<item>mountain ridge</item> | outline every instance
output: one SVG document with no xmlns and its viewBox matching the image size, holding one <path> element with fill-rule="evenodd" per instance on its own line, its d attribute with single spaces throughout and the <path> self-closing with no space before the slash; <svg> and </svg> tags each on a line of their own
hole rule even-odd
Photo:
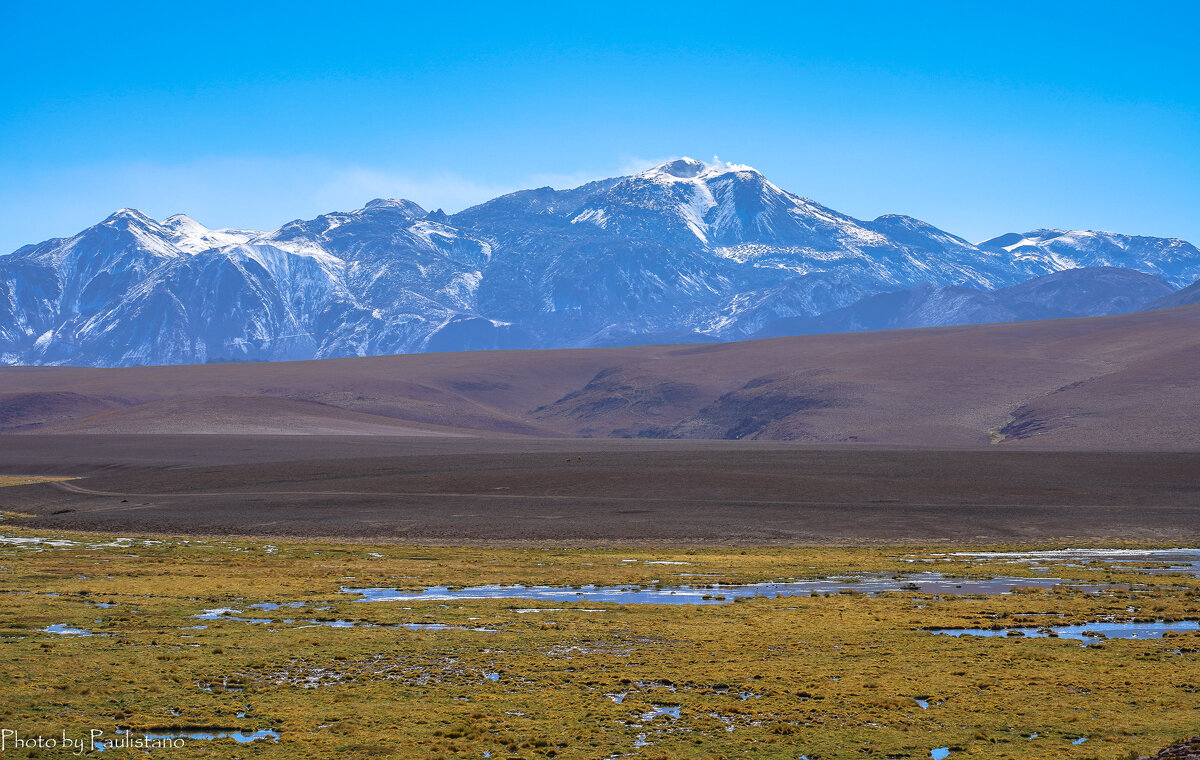
<svg viewBox="0 0 1200 760">
<path fill-rule="evenodd" d="M 1093 267 L 1084 269 L 1070 269 L 1045 275 L 992 291 L 983 291 L 958 285 L 938 287 L 924 284 L 907 289 L 871 295 L 854 304 L 813 317 L 792 317 L 775 320 L 756 333 L 754 337 L 762 337 L 1005 322 L 1112 315 L 1166 307 L 1157 304 L 1175 303 L 1170 298 L 1187 290 L 1175 291 L 1163 278 L 1133 270 L 1110 267 Z"/>
<path fill-rule="evenodd" d="M 892 213 L 861 221 L 778 187 L 752 167 L 680 158 L 626 177 L 599 180 L 569 189 L 540 188 L 507 194 L 448 216 L 403 199 L 374 199 L 360 209 L 294 220 L 272 231 L 210 229 L 182 213 L 156 221 L 134 209 L 122 209 L 72 237 L 51 239 L 0 257 L 0 364 L 112 366 L 341 357 L 460 349 L 581 347 L 652 340 L 746 338 L 782 319 L 812 317 L 851 305 L 874 294 L 921 286 L 996 290 L 1042 275 L 1082 266 L 1120 266 L 1160 276 L 1176 288 L 1200 278 L 1200 250 L 1183 241 L 1101 233 L 1044 230 L 996 237 L 977 246 L 920 220 Z"/>
</svg>

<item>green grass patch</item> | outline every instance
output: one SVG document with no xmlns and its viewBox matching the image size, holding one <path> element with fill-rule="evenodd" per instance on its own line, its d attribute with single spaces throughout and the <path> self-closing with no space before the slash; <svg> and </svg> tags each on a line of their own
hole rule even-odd
<svg viewBox="0 0 1200 760">
<path fill-rule="evenodd" d="M 912 564 L 905 555 L 998 547 L 903 546 L 704 549 L 621 547 L 585 549 L 429 547 L 193 537 L 124 538 L 92 534 L 59 536 L 72 544 L 0 545 L 0 694 L 0 724 L 28 733 L 86 735 L 87 729 L 153 731 L 272 729 L 280 742 L 192 741 L 170 757 L 394 757 L 599 758 L 614 754 L 650 758 L 928 758 L 932 747 L 952 747 L 951 758 L 1117 758 L 1154 749 L 1197 727 L 1200 635 L 1188 633 L 1147 640 L 1111 640 L 1087 648 L 1071 640 L 938 637 L 924 630 L 931 627 L 999 627 L 1092 621 L 1200 617 L 1200 580 L 1182 575 L 1148 575 L 1103 562 L 1053 569 L 1056 577 L 1134 585 L 1093 595 L 1062 587 L 996 596 L 960 597 L 913 592 L 785 597 L 706 606 L 629 605 L 488 600 L 358 602 L 341 587 L 512 584 L 664 585 L 802 579 L 864 571 L 898 574 L 932 569 L 965 577 L 1032 574 L 1023 565 L 959 560 Z M 198 619 L 199 612 L 224 606 L 271 623 Z M 59 623 L 98 634 L 90 637 L 54 635 L 40 630 Z M 412 623 L 457 626 L 444 631 L 393 628 Z M 304 602 L 267 612 L 251 604 Z M 5 525 L 6 536 L 45 536 Z M 520 608 L 565 608 L 556 612 L 521 613 Z"/>
</svg>

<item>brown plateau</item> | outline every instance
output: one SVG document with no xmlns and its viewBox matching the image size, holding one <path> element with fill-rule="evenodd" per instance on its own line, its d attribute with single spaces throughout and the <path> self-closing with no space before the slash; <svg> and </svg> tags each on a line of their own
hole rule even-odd
<svg viewBox="0 0 1200 760">
<path fill-rule="evenodd" d="M 1200 533 L 1200 306 L 1114 317 L 775 339 L 739 343 L 576 350 L 429 354 L 298 362 L 110 369 L 0 368 L 0 473 L 71 475 L 82 480 L 8 488 L 0 495 L 0 509 L 37 515 L 21 524 L 55 528 L 367 537 L 430 542 L 796 542 L 869 539 L 1032 540 L 1067 538 L 1182 540 Z"/>
</svg>

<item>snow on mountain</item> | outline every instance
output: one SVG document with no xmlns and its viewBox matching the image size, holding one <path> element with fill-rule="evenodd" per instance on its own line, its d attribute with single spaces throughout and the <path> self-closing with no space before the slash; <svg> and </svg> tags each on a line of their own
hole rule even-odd
<svg viewBox="0 0 1200 760">
<path fill-rule="evenodd" d="M 0 334 L 0 360 L 10 364 L 38 363 L 46 348 L 64 339 L 75 340 L 70 325 L 118 306 L 127 293 L 160 269 L 187 257 L 169 241 L 169 233 L 159 223 L 135 210 L 121 209 L 99 223 L 70 238 L 52 239 L 37 245 L 26 246 L 9 256 L 0 257 Z"/>
<path fill-rule="evenodd" d="M 849 306 L 812 317 L 781 318 L 765 326 L 754 337 L 891 329 L 1107 315 L 1134 312 L 1176 292 L 1163 278 L 1127 269 L 1100 267 L 1066 270 L 1034 278 L 1022 283 L 992 291 L 983 291 L 957 285 L 940 287 L 925 283 L 912 288 L 872 295 Z"/>
<path fill-rule="evenodd" d="M 119 365 L 307 358 L 468 349 L 580 346 L 743 338 L 794 320 L 859 308 L 858 324 L 944 324 L 946 320 L 1027 318 L 1003 288 L 1061 269 L 1112 265 L 1141 270 L 1180 285 L 1200 277 L 1200 252 L 1184 241 L 1050 230 L 998 237 L 977 246 L 912 217 L 892 215 L 861 221 L 779 188 L 749 166 L 680 158 L 631 176 L 602 180 L 566 190 L 541 188 L 508 194 L 455 214 L 431 213 L 408 200 L 375 199 L 360 209 L 289 222 L 275 231 L 213 230 L 180 213 L 159 222 L 126 208 L 71 238 L 53 239 L 0 257 L 0 363 Z M 1065 304 L 1062 314 L 1124 308 L 1165 284 L 1092 273 L 1085 288 L 1070 279 L 1038 284 L 1024 302 Z M 889 292 L 873 307 L 876 317 L 862 316 L 863 299 Z M 1134 288 L 1121 307 L 1121 288 Z"/>
<path fill-rule="evenodd" d="M 1095 231 L 1041 229 L 1023 233 L 1008 233 L 980 243 L 979 249 L 1007 252 L 1020 265 L 1042 270 L 1039 274 L 1068 269 L 1096 267 L 1117 267 L 1133 269 L 1162 277 L 1176 287 L 1183 287 L 1200 278 L 1200 249 L 1188 242 L 1173 238 L 1159 238 Z"/>
<path fill-rule="evenodd" d="M 245 243 L 263 233 L 255 231 L 237 230 L 211 230 L 184 214 L 176 214 L 162 221 L 161 226 L 168 231 L 169 238 L 176 248 L 187 253 L 197 253 L 214 248 L 218 248 Z"/>
</svg>

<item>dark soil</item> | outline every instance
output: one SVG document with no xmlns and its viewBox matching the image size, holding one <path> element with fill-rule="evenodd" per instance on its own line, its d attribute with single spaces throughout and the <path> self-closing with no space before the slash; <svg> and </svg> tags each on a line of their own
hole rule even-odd
<svg viewBox="0 0 1200 760">
<path fill-rule="evenodd" d="M 1200 538 L 1200 453 L 909 449 L 861 446 L 817 447 L 785 442 L 587 439 L 386 438 L 375 436 L 0 436 L 0 473 L 79 475 L 80 480 L 0 489 L 0 509 L 36 515 L 19 523 L 45 529 L 347 537 L 413 542 L 750 544 L 884 541 L 1034 541 L 1067 544 L 1100 539 L 1193 543 Z"/>
</svg>

